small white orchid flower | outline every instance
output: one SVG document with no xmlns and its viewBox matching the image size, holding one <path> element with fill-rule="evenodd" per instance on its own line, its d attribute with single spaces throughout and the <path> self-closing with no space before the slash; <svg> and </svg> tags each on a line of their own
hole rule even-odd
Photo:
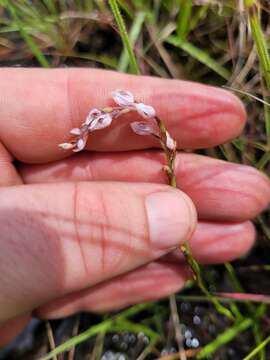
<svg viewBox="0 0 270 360">
<path fill-rule="evenodd" d="M 171 136 L 167 130 L 166 132 L 166 144 L 167 148 L 173 151 L 176 150 L 176 142 Z"/>
<path fill-rule="evenodd" d="M 133 95 L 131 92 L 123 90 L 117 90 L 113 92 L 112 91 L 112 96 L 115 102 L 120 106 L 125 108 L 126 106 L 127 108 L 136 110 L 139 114 L 145 118 L 152 118 L 156 116 L 155 111 L 153 107 L 142 103 L 136 103 Z"/>
<path fill-rule="evenodd" d="M 95 108 L 91 110 L 88 115 L 83 125 L 89 125 L 94 119 L 102 114 L 102 112 L 98 109 Z"/>
<path fill-rule="evenodd" d="M 155 117 L 156 114 L 154 108 L 152 106 L 146 105 L 142 103 L 136 103 L 135 106 L 136 109 L 139 114 L 145 118 L 151 118 Z"/>
<path fill-rule="evenodd" d="M 136 134 L 145 136 L 146 135 L 154 135 L 158 136 L 158 135 L 153 126 L 152 125 L 152 124 L 145 122 L 134 122 L 130 124 L 130 125 L 132 129 Z"/>
<path fill-rule="evenodd" d="M 102 114 L 93 119 L 91 123 L 89 124 L 88 129 L 91 132 L 97 130 L 103 129 L 111 125 L 113 119 L 111 115 L 108 113 L 102 113 Z"/>
<path fill-rule="evenodd" d="M 127 106 L 133 105 L 135 100 L 133 95 L 131 92 L 124 90 L 116 90 L 111 93 L 112 97 L 116 104 L 117 104 L 120 106 L 126 107 Z"/>
<path fill-rule="evenodd" d="M 83 150 L 85 148 L 87 141 L 88 136 L 83 136 L 85 137 L 81 137 L 77 140 L 76 145 L 76 146 L 73 151 L 74 152 L 79 152 Z"/>
<path fill-rule="evenodd" d="M 79 128 L 74 128 L 70 130 L 70 134 L 79 136 L 80 134 L 81 136 L 81 129 Z"/>
</svg>

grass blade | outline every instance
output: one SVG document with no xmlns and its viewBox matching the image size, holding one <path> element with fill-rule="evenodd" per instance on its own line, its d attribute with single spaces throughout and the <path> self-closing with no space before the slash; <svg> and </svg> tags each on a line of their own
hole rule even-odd
<svg viewBox="0 0 270 360">
<path fill-rule="evenodd" d="M 179 48 L 180 48 L 198 61 L 205 65 L 226 80 L 229 80 L 230 76 L 230 72 L 216 61 L 210 57 L 208 53 L 198 48 L 189 42 L 181 40 L 181 39 L 176 36 L 170 36 L 170 37 L 166 39 L 166 42 Z"/>
<path fill-rule="evenodd" d="M 143 12 L 139 12 L 136 16 L 130 31 L 129 37 L 132 48 L 133 47 L 135 43 L 141 32 L 142 27 L 145 19 L 145 13 Z M 118 71 L 125 72 L 126 72 L 129 62 L 129 55 L 127 49 L 125 48 L 122 53 L 119 62 L 118 67 Z"/>
<path fill-rule="evenodd" d="M 74 337 L 62 344 L 57 347 L 52 351 L 42 358 L 42 360 L 47 360 L 52 359 L 56 356 L 68 350 L 82 342 L 85 341 L 91 337 L 98 334 L 104 333 L 110 328 L 111 328 L 113 321 L 111 320 L 107 320 L 95 326 L 93 326 L 89 329 L 82 333 Z"/>
<path fill-rule="evenodd" d="M 188 34 L 190 29 L 190 21 L 192 10 L 193 0 L 179 0 L 179 13 L 177 23 L 177 33 L 178 37 L 182 40 L 186 40 Z"/>
<path fill-rule="evenodd" d="M 30 49 L 37 59 L 41 66 L 45 68 L 49 68 L 50 66 L 47 60 L 43 54 L 35 43 L 32 38 L 27 32 L 24 27 L 17 15 L 16 10 L 13 6 L 9 1 L 5 1 L 4 3 L 6 8 L 10 15 L 11 16 L 18 27 L 19 31 L 20 32 L 22 37 Z"/>
<path fill-rule="evenodd" d="M 265 347 L 270 341 L 270 336 L 268 336 L 265 340 L 258 345 L 253 351 L 246 356 L 243 360 L 249 360 L 254 358 L 254 356 L 258 354 L 261 350 L 265 348 Z"/>
<path fill-rule="evenodd" d="M 259 9 L 256 0 L 245 0 L 245 6 L 247 10 L 251 29 L 253 37 L 256 47 L 262 71 L 267 88 L 269 93 L 270 89 L 270 60 L 267 43 L 262 29 L 259 17 Z M 270 144 L 270 115 L 267 113 L 265 117 L 265 124 L 268 144 Z"/>
<path fill-rule="evenodd" d="M 225 332 L 221 334 L 212 342 L 208 344 L 201 350 L 197 356 L 197 359 L 204 359 L 215 352 L 216 351 L 222 346 L 228 343 L 234 339 L 237 335 L 246 330 L 251 326 L 253 325 L 253 320 L 249 318 L 246 318 L 246 319 L 239 323 L 238 323 L 225 331 Z"/>
<path fill-rule="evenodd" d="M 139 74 L 140 72 L 132 46 L 130 41 L 128 35 L 124 21 L 117 3 L 117 0 L 109 0 L 109 4 L 113 13 L 116 22 L 118 26 L 119 32 L 126 50 L 129 56 L 130 64 L 131 71 L 136 74 Z"/>
</svg>

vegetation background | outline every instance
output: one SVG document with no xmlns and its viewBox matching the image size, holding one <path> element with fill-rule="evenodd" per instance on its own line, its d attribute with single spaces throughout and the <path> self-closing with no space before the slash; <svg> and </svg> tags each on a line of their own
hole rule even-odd
<svg viewBox="0 0 270 360">
<path fill-rule="evenodd" d="M 242 97 L 247 107 L 249 116 L 248 125 L 243 135 L 231 143 L 203 151 L 208 155 L 234 162 L 251 165 L 270 175 L 270 63 L 268 49 L 270 42 L 270 0 L 128 0 L 0 0 L 0 66 L 31 66 L 54 67 L 72 66 L 105 68 L 125 72 L 148 74 L 159 77 L 188 79 L 214 85 L 230 87 Z M 248 256 L 231 264 L 201 268 L 200 273 L 205 285 L 212 295 L 203 292 L 194 283 L 190 283 L 185 290 L 176 295 L 177 309 L 170 307 L 168 300 L 134 306 L 121 312 L 102 316 L 82 314 L 58 321 L 48 323 L 33 320 L 24 334 L 12 344 L 0 352 L 0 359 L 36 359 L 42 356 L 47 359 L 136 359 L 140 360 L 158 358 L 165 360 L 176 359 L 256 359 L 265 360 L 270 358 L 269 288 L 270 268 L 270 211 L 266 212 L 256 220 L 258 233 L 257 245 Z M 215 305 L 217 301 L 234 314 L 234 322 L 220 313 Z M 175 336 L 175 322 L 172 315 L 179 315 L 182 336 Z M 218 296 L 224 291 L 234 293 L 234 298 Z M 257 298 L 251 293 L 264 295 Z M 50 356 L 44 357 L 51 350 Z"/>
</svg>

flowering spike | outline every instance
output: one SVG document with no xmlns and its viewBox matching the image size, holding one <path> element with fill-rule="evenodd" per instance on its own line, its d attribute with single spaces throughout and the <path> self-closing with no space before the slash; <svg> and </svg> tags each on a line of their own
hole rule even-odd
<svg viewBox="0 0 270 360">
<path fill-rule="evenodd" d="M 74 128 L 69 132 L 77 138 L 72 139 L 70 143 L 65 143 L 58 145 L 64 149 L 73 149 L 74 152 L 78 152 L 84 149 L 90 132 L 103 129 L 111 125 L 112 121 L 122 115 L 135 110 L 139 115 L 148 120 L 134 122 L 130 124 L 133 131 L 139 135 L 151 135 L 157 138 L 164 145 L 165 145 L 168 152 L 175 152 L 176 148 L 176 143 L 165 129 L 161 125 L 161 121 L 156 116 L 155 109 L 151 106 L 141 103 L 136 102 L 134 96 L 130 91 L 122 90 L 114 90 L 111 95 L 118 106 L 114 107 L 106 107 L 102 109 L 94 108 L 90 111 L 86 119 L 80 128 Z"/>
<path fill-rule="evenodd" d="M 124 107 L 132 105 L 135 102 L 134 97 L 132 93 L 128 91 L 122 90 L 116 90 L 112 92 L 112 96 L 115 103 L 119 105 Z"/>
</svg>

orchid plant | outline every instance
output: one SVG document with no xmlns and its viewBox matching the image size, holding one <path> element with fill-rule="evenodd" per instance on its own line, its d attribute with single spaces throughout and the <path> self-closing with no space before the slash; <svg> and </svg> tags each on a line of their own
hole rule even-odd
<svg viewBox="0 0 270 360">
<path fill-rule="evenodd" d="M 129 91 L 125 90 L 114 90 L 111 95 L 117 106 L 111 107 L 107 107 L 100 109 L 95 108 L 90 111 L 80 128 L 75 128 L 71 129 L 70 133 L 74 137 L 68 142 L 59 144 L 59 147 L 65 150 L 71 150 L 74 152 L 81 152 L 86 146 L 90 133 L 109 127 L 113 121 L 122 115 L 132 112 L 136 112 L 144 119 L 141 121 L 130 122 L 131 129 L 137 134 L 143 136 L 152 136 L 159 142 L 164 152 L 167 164 L 163 167 L 167 175 L 169 184 L 173 187 L 177 187 L 175 172 L 175 163 L 177 151 L 177 144 L 168 131 L 160 118 L 156 115 L 156 111 L 152 106 L 136 101 L 133 94 Z M 188 244 L 181 245 L 181 250 L 187 261 L 192 271 L 194 279 L 202 291 L 215 306 L 220 313 L 233 320 L 232 312 L 223 306 L 207 289 L 202 278 L 199 265 L 193 257 Z"/>
</svg>

